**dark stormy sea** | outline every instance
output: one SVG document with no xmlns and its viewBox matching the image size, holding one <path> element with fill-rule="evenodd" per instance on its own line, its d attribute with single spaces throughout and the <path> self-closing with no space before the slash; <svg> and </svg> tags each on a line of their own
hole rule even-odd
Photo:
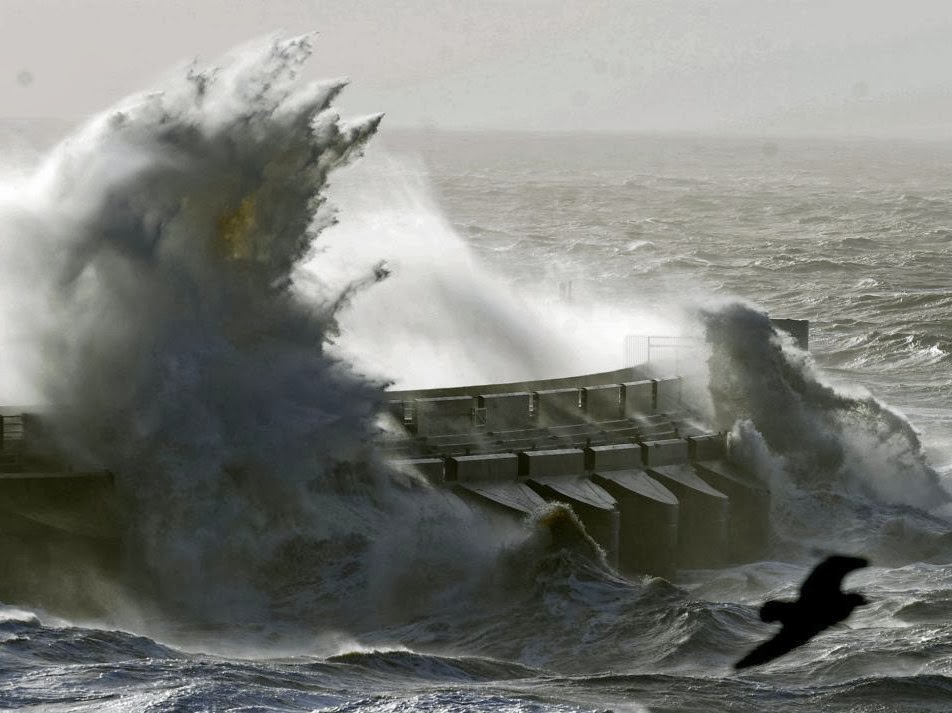
<svg viewBox="0 0 952 713">
<path fill-rule="evenodd" d="M 290 40 L 244 49 L 209 69 L 194 68 L 68 131 L 40 121 L 4 121 L 0 219 L 0 403 L 55 404 L 55 439 L 77 467 L 109 468 L 122 501 L 125 551 L 119 581 L 75 581 L 99 608 L 86 616 L 15 600 L 0 605 L 0 708 L 43 711 L 947 711 L 952 709 L 952 558 L 949 475 L 952 470 L 952 145 L 935 143 L 604 135 L 473 134 L 390 131 L 380 117 L 338 117 L 339 83 L 310 84 L 297 77 L 308 56 L 307 41 Z M 441 492 L 392 473 L 374 449 L 386 385 L 425 387 L 585 373 L 620 367 L 628 334 L 675 336 L 691 347 L 677 367 L 692 377 L 692 407 L 730 437 L 735 454 L 772 489 L 771 539 L 765 561 L 681 573 L 673 580 L 621 577 L 578 541 L 555 541 L 544 517 L 493 523 Z M 871 600 L 846 622 L 773 663 L 736 674 L 730 665 L 774 629 L 757 618 L 761 601 L 792 596 L 813 564 L 830 552 L 862 554 L 873 562 L 845 582 Z M 773 336 L 764 315 L 811 320 L 810 353 Z"/>
</svg>

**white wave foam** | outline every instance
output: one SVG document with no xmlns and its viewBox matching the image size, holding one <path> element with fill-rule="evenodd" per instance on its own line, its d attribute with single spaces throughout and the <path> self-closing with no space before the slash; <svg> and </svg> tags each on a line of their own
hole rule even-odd
<svg viewBox="0 0 952 713">
<path fill-rule="evenodd" d="M 17 325 L 21 374 L 55 409 L 50 417 L 57 448 L 76 466 L 110 468 L 128 508 L 127 564 L 139 584 L 188 615 L 221 622 L 264 617 L 271 603 L 263 593 L 297 572 L 282 567 L 306 550 L 314 567 L 335 567 L 362 554 L 389 501 L 382 470 L 374 467 L 368 450 L 382 389 L 325 352 L 325 343 L 337 331 L 337 311 L 356 291 L 384 276 L 372 267 L 305 299 L 294 280 L 296 265 L 312 251 L 315 237 L 335 219 L 322 196 L 329 172 L 354 156 L 377 127 L 379 116 L 343 123 L 329 107 L 342 83 L 303 85 L 296 78 L 310 51 L 307 38 L 270 41 L 236 53 L 215 70 L 190 70 L 161 91 L 137 97 L 102 115 L 57 147 L 37 173 L 4 201 L 0 214 L 3 323 Z"/>
<path fill-rule="evenodd" d="M 125 568 L 133 597 L 109 588 L 108 608 L 155 635 L 201 646 L 208 630 L 220 641 L 222 628 L 299 637 L 385 625 L 435 606 L 460 606 L 467 589 L 491 573 L 500 549 L 527 535 L 523 529 L 478 517 L 461 502 L 433 494 L 420 483 L 395 482 L 371 450 L 383 382 L 367 379 L 326 347 L 339 333 L 340 310 L 352 301 L 357 322 L 361 290 L 372 284 L 384 300 L 405 290 L 425 325 L 433 308 L 441 327 L 462 321 L 461 334 L 485 321 L 479 363 L 500 350 L 499 362 L 529 354 L 529 369 L 561 352 L 557 340 L 538 339 L 533 352 L 522 329 L 523 312 L 509 308 L 492 280 L 452 240 L 429 280 L 425 270 L 447 232 L 436 211 L 383 211 L 356 221 L 323 253 L 316 238 L 337 219 L 324 198 L 328 173 L 359 153 L 380 117 L 342 122 L 330 107 L 341 83 L 302 85 L 296 77 L 310 50 L 307 39 L 277 40 L 238 52 L 213 71 L 190 70 L 160 91 L 138 97 L 96 119 L 54 150 L 47 162 L 0 207 L 3 321 L 15 325 L 22 344 L 21 374 L 51 406 L 51 441 L 74 466 L 112 469 L 126 509 Z M 377 252 L 380 243 L 418 228 L 421 240 L 393 253 Z M 418 365 L 429 357 L 410 339 L 403 352 Z M 166 628 L 143 593 L 180 622 Z M 194 622 L 195 635 L 182 634 L 181 621 Z M 454 335 L 438 332 L 431 335 L 445 345 Z M 370 340 L 396 333 L 370 329 Z M 377 284 L 391 270 L 394 285 Z M 384 323 L 394 318 L 376 304 Z"/>
<path fill-rule="evenodd" d="M 298 278 L 317 294 L 336 290 L 382 262 L 389 274 L 387 280 L 355 295 L 340 315 L 340 335 L 335 344 L 335 353 L 375 375 L 394 381 L 399 388 L 419 388 L 561 376 L 620 367 L 622 335 L 630 332 L 667 333 L 671 329 L 668 318 L 640 310 L 622 310 L 590 303 L 581 296 L 573 302 L 554 299 L 545 289 L 549 266 L 538 265 L 538 280 L 514 283 L 488 271 L 437 204 L 423 168 L 409 157 L 390 155 L 374 145 L 362 161 L 338 175 L 330 194 L 340 209 L 340 221 L 321 235 L 321 252 L 302 268 Z"/>
<path fill-rule="evenodd" d="M 778 525 L 805 541 L 829 548 L 831 536 L 840 548 L 875 544 L 878 537 L 917 541 L 912 529 L 939 526 L 923 514 L 940 509 L 952 500 L 925 456 L 917 432 L 900 414 L 866 393 L 851 394 L 828 385 L 814 369 L 808 354 L 801 352 L 775 333 L 765 314 L 737 302 L 704 313 L 710 347 L 710 389 L 720 427 L 732 430 L 732 452 L 756 472 L 767 474 L 774 492 Z"/>
</svg>

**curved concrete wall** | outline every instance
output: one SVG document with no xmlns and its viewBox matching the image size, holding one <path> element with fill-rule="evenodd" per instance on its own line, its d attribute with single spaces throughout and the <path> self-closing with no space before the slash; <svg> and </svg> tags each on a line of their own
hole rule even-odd
<svg viewBox="0 0 952 713">
<path fill-rule="evenodd" d="M 676 410 L 680 408 L 681 400 L 682 379 L 679 377 L 669 377 L 655 380 L 655 411 L 667 412 Z"/>
<path fill-rule="evenodd" d="M 626 470 L 642 468 L 643 462 L 643 455 L 641 445 L 630 443 L 586 447 L 585 452 L 585 466 L 587 470 L 594 471 Z"/>
<path fill-rule="evenodd" d="M 724 435 L 720 434 L 705 434 L 703 435 L 690 436 L 686 439 L 689 444 L 689 456 L 692 461 L 699 460 L 717 460 L 725 457 L 726 453 L 726 443 Z"/>
<path fill-rule="evenodd" d="M 504 453 L 502 454 L 484 454 L 450 457 L 447 461 L 447 480 L 462 482 L 491 481 L 515 481 L 519 474 L 519 460 L 516 454 Z"/>
<path fill-rule="evenodd" d="M 525 478 L 580 475 L 584 473 L 584 452 L 580 449 L 555 449 L 551 450 L 528 451 L 519 453 L 519 474 Z"/>
<path fill-rule="evenodd" d="M 680 439 L 666 439 L 657 441 L 648 441 L 641 444 L 643 459 L 644 464 L 650 467 L 684 463 L 689 460 L 688 441 Z"/>
<path fill-rule="evenodd" d="M 416 432 L 421 435 L 430 435 L 464 433 L 474 430 L 473 410 L 474 406 L 474 399 L 470 396 L 451 396 L 447 397 L 417 398 L 414 403 L 415 409 L 414 422 L 416 426 Z"/>
<path fill-rule="evenodd" d="M 655 410 L 655 381 L 646 379 L 621 384 L 622 389 L 623 413 L 626 417 L 650 413 Z"/>
<path fill-rule="evenodd" d="M 602 384 L 604 385 L 582 387 L 582 400 L 586 416 L 592 421 L 611 421 L 622 417 L 621 397 L 622 391 L 622 384 Z"/>
</svg>

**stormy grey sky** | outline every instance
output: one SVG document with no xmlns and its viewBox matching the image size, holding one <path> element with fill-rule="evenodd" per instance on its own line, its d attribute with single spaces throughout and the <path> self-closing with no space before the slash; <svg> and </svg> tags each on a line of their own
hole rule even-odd
<svg viewBox="0 0 952 713">
<path fill-rule="evenodd" d="M 350 77 L 352 84 L 339 103 L 344 113 L 386 112 L 388 125 L 469 129 L 739 132 L 761 134 L 796 133 L 952 139 L 952 1 L 933 0 L 417 0 L 0 0 L 0 117 L 78 117 L 94 113 L 129 94 L 155 85 L 168 68 L 195 58 L 207 63 L 235 46 L 271 32 L 319 32 L 310 71 L 314 77 Z"/>
</svg>

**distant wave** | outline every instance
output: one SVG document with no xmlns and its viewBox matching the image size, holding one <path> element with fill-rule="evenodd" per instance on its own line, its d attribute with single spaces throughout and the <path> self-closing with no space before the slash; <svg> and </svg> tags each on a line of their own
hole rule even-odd
<svg viewBox="0 0 952 713">
<path fill-rule="evenodd" d="M 870 250 L 880 248 L 880 243 L 872 239 L 864 237 L 848 237 L 840 240 L 839 245 L 845 248 Z"/>
<path fill-rule="evenodd" d="M 408 675 L 418 678 L 437 681 L 466 681 L 471 682 L 525 678 L 538 675 L 539 671 L 514 663 L 476 657 L 445 657 L 415 653 L 408 651 L 373 651 L 340 654 L 326 659 L 330 663 L 338 663 L 365 668 L 380 673 L 403 677 Z"/>
<path fill-rule="evenodd" d="M 653 251 L 657 249 L 657 246 L 655 242 L 650 240 L 632 240 L 625 248 L 625 252 L 629 253 L 644 250 L 649 250 Z"/>
</svg>

